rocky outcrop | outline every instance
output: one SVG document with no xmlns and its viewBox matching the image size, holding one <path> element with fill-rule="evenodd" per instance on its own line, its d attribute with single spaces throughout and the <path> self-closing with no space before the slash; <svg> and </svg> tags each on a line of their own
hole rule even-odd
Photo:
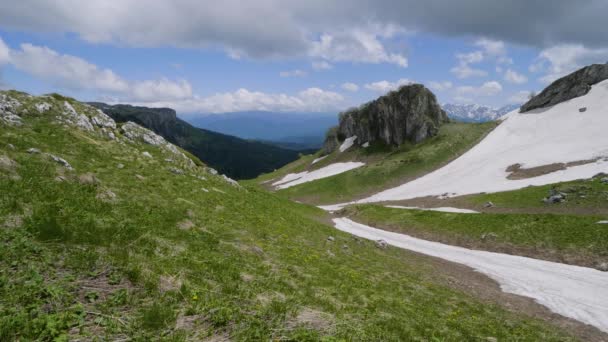
<svg viewBox="0 0 608 342">
<path fill-rule="evenodd" d="M 588 93 L 593 85 L 608 79 L 608 63 L 606 64 L 594 64 L 583 68 L 573 73 L 559 79 L 555 81 L 536 96 L 531 99 L 521 107 L 521 113 L 526 112 L 534 109 L 552 106 L 571 99 L 582 96 Z"/>
<path fill-rule="evenodd" d="M 335 150 L 337 145 L 336 141 L 342 141 L 350 137 L 357 136 L 356 143 L 360 145 L 376 141 L 380 141 L 388 145 L 398 146 L 407 141 L 418 143 L 437 134 L 439 129 L 440 125 L 448 121 L 447 115 L 441 108 L 432 92 L 422 85 L 418 84 L 404 86 L 358 108 L 347 111 L 340 114 L 340 122 L 336 132 L 329 131 L 324 148 L 326 153 Z"/>
</svg>

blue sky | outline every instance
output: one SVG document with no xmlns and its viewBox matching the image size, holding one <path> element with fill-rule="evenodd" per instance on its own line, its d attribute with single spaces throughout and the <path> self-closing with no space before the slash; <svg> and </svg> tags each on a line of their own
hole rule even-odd
<svg viewBox="0 0 608 342">
<path fill-rule="evenodd" d="M 532 12 L 536 2 L 523 2 L 429 1 L 427 7 L 411 1 L 352 1 L 308 2 L 264 0 L 247 2 L 229 1 L 222 5 L 190 0 L 142 2 L 133 0 L 80 2 L 72 0 L 25 0 L 19 3 L 0 4 L 0 86 L 36 93 L 60 92 L 80 99 L 174 107 L 181 114 L 256 110 L 312 112 L 335 112 L 366 102 L 409 82 L 423 83 L 434 91 L 442 103 L 473 103 L 495 106 L 524 102 L 530 92 L 541 90 L 551 81 L 589 63 L 608 61 L 608 50 L 587 21 L 573 22 L 559 18 L 593 19 L 597 11 L 608 9 L 607 1 L 582 1 L 574 6 L 564 1 L 552 2 L 553 20 L 543 19 L 530 23 L 530 14 L 518 12 L 524 4 Z M 395 15 L 393 9 L 406 5 L 408 15 Z M 23 16 L 25 7 L 31 12 Z"/>
</svg>

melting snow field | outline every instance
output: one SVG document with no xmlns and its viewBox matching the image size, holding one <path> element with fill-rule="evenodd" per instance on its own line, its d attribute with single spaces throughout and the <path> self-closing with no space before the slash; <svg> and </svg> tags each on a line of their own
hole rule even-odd
<svg viewBox="0 0 608 342">
<path fill-rule="evenodd" d="M 376 202 L 409 199 L 428 196 L 438 196 L 442 194 L 461 195 L 485 192 L 489 193 L 519 189 L 532 185 L 542 185 L 591 177 L 600 172 L 608 172 L 608 80 L 593 86 L 587 95 L 564 102 L 549 108 L 539 109 L 524 113 L 513 112 L 507 115 L 503 122 L 482 141 L 459 158 L 444 167 L 413 181 L 366 198 L 358 202 Z M 524 169 L 551 164 L 596 159 L 596 162 L 578 166 L 532 178 L 517 180 L 509 180 L 506 170 L 509 166 L 519 163 Z M 578 112 L 583 107 L 588 109 L 584 112 Z"/>
<path fill-rule="evenodd" d="M 391 208 L 402 209 L 417 210 L 430 211 L 434 211 L 452 213 L 462 213 L 475 214 L 479 214 L 479 212 L 477 211 L 467 209 L 463 209 L 450 207 L 428 208 L 412 207 L 405 206 L 391 205 L 386 205 L 386 207 Z"/>
<path fill-rule="evenodd" d="M 317 158 L 312 161 L 311 165 L 316 164 L 316 163 L 321 161 L 327 157 L 329 156 L 322 156 L 324 157 Z"/>
<path fill-rule="evenodd" d="M 504 254 L 474 250 L 419 239 L 362 225 L 345 218 L 333 219 L 336 229 L 367 239 L 385 241 L 390 245 L 466 265 L 490 277 L 499 283 L 502 291 L 532 298 L 555 313 L 592 325 L 603 331 L 608 333 L 608 273 L 593 269 Z"/>
<path fill-rule="evenodd" d="M 357 136 L 353 136 L 346 139 L 339 148 L 339 152 L 343 152 L 347 150 L 354 145 L 354 143 L 357 138 Z"/>
<path fill-rule="evenodd" d="M 358 162 L 346 162 L 342 163 L 335 163 L 314 171 L 306 171 L 294 174 L 289 174 L 285 176 L 280 180 L 272 184 L 274 186 L 278 189 L 283 189 L 300 184 L 324 178 L 339 174 L 365 165 L 364 163 Z"/>
</svg>

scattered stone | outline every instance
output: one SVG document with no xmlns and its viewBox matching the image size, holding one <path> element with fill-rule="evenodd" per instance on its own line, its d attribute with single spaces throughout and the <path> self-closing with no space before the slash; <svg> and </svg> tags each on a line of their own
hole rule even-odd
<svg viewBox="0 0 608 342">
<path fill-rule="evenodd" d="M 35 106 L 39 113 L 44 113 L 50 110 L 52 106 L 49 103 L 45 102 L 41 102 L 43 103 L 39 103 L 35 104 Z"/>
<path fill-rule="evenodd" d="M 7 148 L 11 150 L 15 150 L 16 149 L 14 145 L 10 144 L 7 144 Z"/>
<path fill-rule="evenodd" d="M 117 165 L 118 170 L 119 169 L 123 169 L 125 167 L 124 164 L 120 163 L 118 164 Z"/>
<path fill-rule="evenodd" d="M 597 269 L 604 272 L 608 272 L 608 262 L 602 262 L 597 265 Z"/>
<path fill-rule="evenodd" d="M 346 250 L 347 249 L 349 248 L 348 245 L 345 244 L 341 247 Z"/>
<path fill-rule="evenodd" d="M 225 175 L 222 175 L 222 178 L 227 182 L 233 186 L 238 187 L 240 187 L 239 183 L 236 181 L 230 178 Z"/>
<path fill-rule="evenodd" d="M 166 157 L 165 162 L 172 163 L 175 161 L 171 158 L 167 158 Z"/>
<path fill-rule="evenodd" d="M 176 175 L 183 175 L 185 174 L 184 170 L 178 168 L 172 167 L 171 166 L 168 170 L 172 173 Z"/>
<path fill-rule="evenodd" d="M 601 220 L 603 221 L 599 221 L 595 224 L 608 224 L 608 220 Z"/>
<path fill-rule="evenodd" d="M 206 170 L 209 173 L 213 175 L 217 175 L 218 173 L 215 169 L 207 167 Z"/>
<path fill-rule="evenodd" d="M 187 219 L 180 221 L 177 225 L 177 227 L 182 230 L 187 230 L 191 229 L 196 226 L 195 225 L 191 220 Z"/>
<path fill-rule="evenodd" d="M 56 178 L 55 176 L 55 181 L 59 182 L 63 182 L 67 180 L 67 178 L 63 176 L 57 176 Z"/>
<path fill-rule="evenodd" d="M 51 159 L 57 163 L 63 166 L 67 169 L 69 170 L 73 170 L 72 166 L 64 159 L 54 155 L 50 154 L 48 154 Z"/>
<path fill-rule="evenodd" d="M 335 254 L 329 250 L 326 251 L 329 256 L 331 257 L 335 257 Z"/>
<path fill-rule="evenodd" d="M 0 170 L 11 171 L 11 172 L 15 170 L 15 169 L 18 165 L 16 162 L 5 155 L 0 155 Z"/>
<path fill-rule="evenodd" d="M 367 148 L 371 145 L 370 144 L 369 142 L 365 142 L 362 146 L 363 148 Z"/>
<path fill-rule="evenodd" d="M 98 114 L 94 116 L 91 120 L 93 124 L 101 128 L 116 129 L 116 122 L 110 117 L 106 114 L 104 113 L 100 110 L 98 110 Z"/>
<path fill-rule="evenodd" d="M 173 276 L 160 276 L 159 279 L 159 287 L 158 287 L 161 293 L 165 293 L 171 291 L 179 291 L 182 285 L 182 281 L 177 277 Z"/>
<path fill-rule="evenodd" d="M 490 208 L 495 207 L 494 203 L 490 201 L 489 201 L 484 204 L 484 208 Z"/>
<path fill-rule="evenodd" d="M 210 191 L 208 189 L 204 188 L 200 189 L 204 192 L 208 193 Z"/>
<path fill-rule="evenodd" d="M 42 152 L 39 149 L 35 148 L 29 148 L 27 151 L 27 153 L 32 154 L 38 154 Z"/>
<path fill-rule="evenodd" d="M 586 112 L 587 111 L 587 107 L 581 107 L 580 109 L 579 107 L 579 112 L 582 113 Z"/>
<path fill-rule="evenodd" d="M 256 279 L 255 278 L 253 275 L 243 273 L 243 274 L 240 275 L 242 280 L 245 282 L 251 282 Z"/>
<path fill-rule="evenodd" d="M 388 243 L 384 240 L 377 240 L 375 243 L 376 247 L 382 249 L 387 249 L 388 247 Z"/>
<path fill-rule="evenodd" d="M 145 151 L 141 153 L 143 154 L 142 155 L 145 157 L 149 158 L 153 158 L 153 157 L 149 152 Z"/>
<path fill-rule="evenodd" d="M 605 178 L 601 178 L 600 181 L 602 184 L 608 184 L 608 177 L 603 177 Z"/>
<path fill-rule="evenodd" d="M 497 238 L 498 236 L 498 235 L 492 232 L 488 232 L 490 233 L 484 233 L 481 235 L 481 239 L 485 241 L 486 240 L 493 240 Z"/>
<path fill-rule="evenodd" d="M 335 241 L 335 238 L 333 236 L 329 236 L 327 239 L 327 241 L 331 242 Z"/>
<path fill-rule="evenodd" d="M 494 337 L 487 337 L 486 340 L 488 342 L 498 342 L 498 339 Z"/>
<path fill-rule="evenodd" d="M 92 173 L 87 173 L 80 175 L 78 179 L 81 184 L 93 185 L 99 183 L 99 179 Z"/>
<path fill-rule="evenodd" d="M 107 202 L 113 202 L 115 199 L 116 201 L 117 196 L 115 193 L 108 189 L 106 189 L 99 192 L 96 197 L 98 199 Z"/>
<path fill-rule="evenodd" d="M 135 176 L 138 180 L 142 181 L 146 179 L 144 176 L 137 174 Z"/>
<path fill-rule="evenodd" d="M 15 110 L 22 105 L 18 101 L 7 96 L 3 94 L 0 94 L 0 122 L 3 122 L 10 126 L 21 126 L 23 123 L 21 117 L 16 114 Z"/>
<path fill-rule="evenodd" d="M 108 132 L 108 134 L 107 134 L 109 139 L 114 140 L 116 140 L 116 136 L 115 136 L 114 132 L 110 132 L 112 131 Z"/>
<path fill-rule="evenodd" d="M 544 203 L 551 204 L 561 203 L 566 201 L 567 195 L 554 189 L 550 189 L 549 196 L 545 198 L 542 200 Z"/>
</svg>

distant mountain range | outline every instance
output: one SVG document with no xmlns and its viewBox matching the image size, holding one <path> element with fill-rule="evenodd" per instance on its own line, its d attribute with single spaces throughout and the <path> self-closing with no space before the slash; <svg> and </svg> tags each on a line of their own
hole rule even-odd
<svg viewBox="0 0 608 342">
<path fill-rule="evenodd" d="M 132 121 L 145 127 L 155 132 L 171 142 L 192 153 L 212 168 L 235 179 L 244 179 L 253 178 L 263 173 L 272 171 L 298 158 L 300 153 L 292 149 L 287 149 L 256 141 L 252 141 L 195 127 L 183 120 L 177 118 L 176 113 L 173 109 L 165 108 L 158 108 L 136 107 L 128 105 L 109 105 L 102 103 L 88 103 L 102 110 L 118 122 Z M 242 129 L 247 129 L 246 124 Z"/>
<path fill-rule="evenodd" d="M 520 104 L 508 105 L 500 108 L 496 108 L 474 104 L 446 104 L 441 107 L 447 112 L 449 118 L 459 121 L 466 122 L 483 122 L 492 121 L 497 119 L 520 107 Z"/>
<path fill-rule="evenodd" d="M 283 113 L 259 111 L 251 111 L 249 112 L 240 112 L 191 116 L 182 116 L 182 118 L 197 127 L 235 136 L 245 139 L 262 141 L 286 148 L 297 150 L 317 149 L 322 146 L 327 129 L 338 124 L 338 113 Z"/>
</svg>

